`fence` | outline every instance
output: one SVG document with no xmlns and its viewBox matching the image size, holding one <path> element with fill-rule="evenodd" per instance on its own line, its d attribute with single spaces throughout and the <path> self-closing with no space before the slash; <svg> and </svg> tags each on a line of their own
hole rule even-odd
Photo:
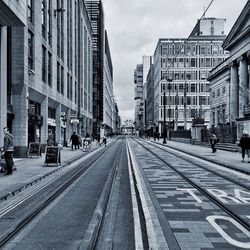
<svg viewBox="0 0 250 250">
<path fill-rule="evenodd" d="M 210 131 L 206 129 L 202 129 L 201 132 L 201 141 L 204 142 L 209 142 L 210 138 L 211 132 L 216 134 L 217 138 L 220 143 L 230 143 L 235 144 L 235 143 L 237 139 L 237 126 L 235 125 L 232 126 L 228 125 L 224 125 L 224 126 L 212 128 Z"/>
</svg>

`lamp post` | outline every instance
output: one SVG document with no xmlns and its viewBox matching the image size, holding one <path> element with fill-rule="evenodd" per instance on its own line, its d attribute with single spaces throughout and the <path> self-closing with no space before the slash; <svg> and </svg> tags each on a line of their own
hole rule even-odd
<svg viewBox="0 0 250 250">
<path fill-rule="evenodd" d="M 166 141 L 166 86 L 164 89 L 164 98 L 163 102 L 164 108 L 164 117 L 163 132 L 163 144 L 164 144 L 168 143 Z M 170 107 L 170 83 L 174 80 L 169 78 L 167 79 L 168 83 L 169 97 L 169 105 Z M 169 115 L 169 121 L 170 119 L 170 114 Z M 170 126 L 170 121 L 169 123 L 169 128 Z M 170 112 L 170 108 L 169 107 L 169 112 Z"/>
<path fill-rule="evenodd" d="M 164 90 L 164 97 L 163 101 L 164 109 L 164 116 L 163 131 L 163 144 L 164 144 L 168 143 L 166 141 L 166 102 L 165 97 L 166 99 L 165 88 Z"/>
</svg>

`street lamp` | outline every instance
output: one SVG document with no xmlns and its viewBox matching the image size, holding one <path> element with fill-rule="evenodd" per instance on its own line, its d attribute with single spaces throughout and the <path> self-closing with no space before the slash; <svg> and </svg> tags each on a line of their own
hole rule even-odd
<svg viewBox="0 0 250 250">
<path fill-rule="evenodd" d="M 163 131 L 163 144 L 164 144 L 168 143 L 166 141 L 166 86 L 164 89 L 164 98 L 163 102 L 164 108 L 164 116 Z M 169 95 L 170 96 L 170 83 L 174 80 L 169 78 L 167 79 L 168 83 Z M 170 104 L 170 98 L 169 99 L 169 106 Z M 169 118 L 170 120 L 170 116 L 169 114 Z M 170 108 L 169 111 L 170 113 Z"/>
</svg>

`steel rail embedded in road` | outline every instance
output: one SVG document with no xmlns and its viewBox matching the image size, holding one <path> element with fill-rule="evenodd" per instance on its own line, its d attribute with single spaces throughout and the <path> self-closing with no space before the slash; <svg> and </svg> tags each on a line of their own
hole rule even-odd
<svg viewBox="0 0 250 250">
<path fill-rule="evenodd" d="M 191 159 L 189 159 L 190 155 L 186 152 L 179 149 L 176 149 L 172 147 L 169 147 L 170 150 L 172 150 L 171 152 L 169 151 L 167 151 L 168 153 L 173 155 L 186 161 L 191 163 L 196 166 L 205 170 L 216 175 L 233 183 L 249 191 L 250 191 L 250 185 L 245 185 L 245 184 L 234 179 L 219 172 L 217 172 L 202 165 L 203 164 L 198 164 L 198 163 Z M 166 148 L 169 146 L 163 146 L 152 143 L 146 141 L 146 143 L 147 143 L 154 146 L 154 147 L 159 149 L 163 151 L 166 151 Z M 195 157 L 200 159 L 200 160 L 208 162 L 212 164 L 217 165 L 220 167 L 226 167 L 214 162 L 212 162 L 204 158 L 200 158 L 194 155 L 192 155 L 193 159 Z M 243 172 L 236 168 L 233 169 L 229 168 L 232 170 L 239 173 L 243 173 L 245 174 L 247 173 Z M 179 154 L 172 151 L 175 151 L 181 153 L 182 155 Z M 145 140 L 142 141 L 145 143 Z"/>
<path fill-rule="evenodd" d="M 213 196 L 207 191 L 203 188 L 201 187 L 192 180 L 189 178 L 184 174 L 171 165 L 161 157 L 151 150 L 144 145 L 133 138 L 135 142 L 142 146 L 142 147 L 153 155 L 158 159 L 165 164 L 175 172 L 183 179 L 192 186 L 196 189 L 211 201 L 219 207 L 227 214 L 234 219 L 242 226 L 249 231 L 250 231 L 250 227 L 249 223 L 245 221 L 239 216 L 226 206 L 220 201 Z"/>
<path fill-rule="evenodd" d="M 88 170 L 97 161 L 111 148 L 107 146 L 104 150 L 97 153 L 97 156 L 87 160 L 83 168 L 80 163 L 74 168 L 69 171 L 65 174 L 49 184 L 50 185 L 46 185 L 46 188 L 50 187 L 54 191 L 47 194 L 46 198 L 37 202 L 37 206 L 32 210 L 30 211 L 23 217 L 16 219 L 5 228 L 0 230 L 1 234 L 0 239 L 0 247 L 4 246 L 7 242 L 19 233 L 21 229 L 22 229 L 29 223 L 39 214 L 53 201 L 64 191 L 76 180 Z M 22 201 L 20 200 L 18 205 L 14 207 L 10 206 L 7 214 L 6 209 L 3 215 L 8 216 L 8 213 L 13 213 L 13 209 L 18 209 L 18 207 L 23 206 L 27 203 L 29 203 L 29 200 L 40 193 L 40 192 L 44 191 L 44 188 L 35 192 L 30 196 Z M 10 215 L 13 217 L 13 214 Z"/>
</svg>

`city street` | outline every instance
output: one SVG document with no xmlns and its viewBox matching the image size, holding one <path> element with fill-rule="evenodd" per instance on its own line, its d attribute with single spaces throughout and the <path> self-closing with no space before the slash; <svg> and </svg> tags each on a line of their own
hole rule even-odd
<svg viewBox="0 0 250 250">
<path fill-rule="evenodd" d="M 19 186 L 20 191 L 7 196 L 0 202 L 1 248 L 7 249 L 143 249 L 249 249 L 249 216 L 250 206 L 249 163 L 241 163 L 240 154 L 220 150 L 213 155 L 210 148 L 183 143 L 169 141 L 163 145 L 161 141 L 146 140 L 135 137 L 124 136 L 108 141 L 107 147 L 94 145 L 90 152 L 84 153 L 80 150 L 73 151 L 65 148 L 61 151 L 68 159 L 62 158 L 62 166 L 45 166 L 42 158 L 33 158 L 15 161 L 18 170 L 11 176 L 0 175 L 1 181 L 9 181 L 0 186 L 1 194 Z M 31 179 L 24 171 L 28 167 L 35 177 L 47 173 L 42 179 L 32 180 L 33 184 L 23 188 Z M 232 170 L 233 164 L 239 170 Z M 242 170 L 247 174 L 238 172 Z M 221 165 L 215 164 L 216 160 Z M 231 157 L 226 158 L 231 153 Z"/>
</svg>

